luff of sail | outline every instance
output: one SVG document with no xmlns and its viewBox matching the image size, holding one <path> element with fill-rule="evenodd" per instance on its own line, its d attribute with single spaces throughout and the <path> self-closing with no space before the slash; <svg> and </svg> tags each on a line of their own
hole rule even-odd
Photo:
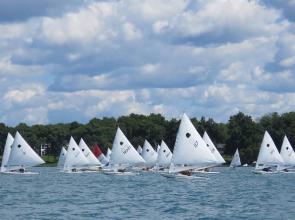
<svg viewBox="0 0 295 220">
<path fill-rule="evenodd" d="M 110 158 L 110 166 L 113 167 L 124 167 L 140 165 L 144 164 L 145 161 L 143 159 L 138 153 L 136 150 L 123 133 L 119 127 L 118 127 L 114 140 L 112 148 L 112 152 Z"/>
<path fill-rule="evenodd" d="M 287 167 L 295 167 L 295 154 L 293 149 L 286 135 L 285 134 L 281 149 L 280 154 L 282 157 L 284 161 L 284 166 Z"/>
<path fill-rule="evenodd" d="M 225 160 L 224 159 L 219 152 L 209 136 L 205 130 L 203 137 L 203 141 L 204 140 L 206 144 L 209 148 L 211 152 L 215 157 L 216 159 L 220 164 L 225 163 Z"/>
<path fill-rule="evenodd" d="M 278 151 L 278 150 L 273 141 L 271 137 L 267 131 L 265 131 L 265 132 L 258 156 L 255 168 L 257 170 L 262 170 L 263 168 L 270 167 L 276 167 L 281 166 L 285 163 L 284 162 L 281 156 Z"/>
<path fill-rule="evenodd" d="M 67 152 L 63 170 L 66 171 L 68 171 L 72 169 L 82 169 L 88 166 L 89 163 L 87 159 L 73 138 L 72 136 L 70 139 L 69 146 Z"/>
<path fill-rule="evenodd" d="M 12 146 L 14 139 L 10 133 L 8 133 L 6 140 L 6 141 L 3 154 L 1 165 L 1 169 L 0 172 L 3 172 L 7 171 L 7 165 L 8 161 L 11 151 Z"/>
<path fill-rule="evenodd" d="M 218 165 L 219 163 L 206 145 L 206 144 L 195 128 L 186 114 L 183 114 L 177 135 L 170 167 L 169 172 L 178 172 L 186 170 L 195 169 L 201 169 Z"/>
<path fill-rule="evenodd" d="M 238 148 L 237 148 L 234 155 L 232 160 L 230 164 L 230 167 L 236 167 L 241 166 L 241 162 L 239 154 Z"/>
<path fill-rule="evenodd" d="M 26 168 L 39 165 L 45 163 L 45 162 L 30 146 L 20 134 L 21 133 L 17 132 L 16 133 L 12 146 L 9 158 L 7 164 L 7 170 L 12 171 L 17 170 L 21 168 Z"/>
</svg>

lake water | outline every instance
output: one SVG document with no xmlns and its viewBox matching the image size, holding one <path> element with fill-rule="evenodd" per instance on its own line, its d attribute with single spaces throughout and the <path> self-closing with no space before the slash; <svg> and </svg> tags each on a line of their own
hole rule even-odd
<svg viewBox="0 0 295 220">
<path fill-rule="evenodd" d="M 249 219 L 295 219 L 295 174 L 258 175 L 251 173 L 251 168 L 239 168 L 235 169 L 225 168 L 215 168 L 221 173 L 217 174 L 205 174 L 210 179 L 169 179 L 155 173 L 145 173 L 135 176 L 112 176 L 99 173 L 66 174 L 60 172 L 55 168 L 40 168 L 30 170 L 39 171 L 41 175 L 10 175 L 0 174 L 0 220 L 13 219 L 125 219 Z"/>
</svg>

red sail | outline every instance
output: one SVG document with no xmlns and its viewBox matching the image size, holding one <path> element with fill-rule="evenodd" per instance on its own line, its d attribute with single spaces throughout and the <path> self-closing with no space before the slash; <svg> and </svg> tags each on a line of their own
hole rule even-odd
<svg viewBox="0 0 295 220">
<path fill-rule="evenodd" d="M 93 147 L 92 151 L 96 158 L 97 157 L 98 158 L 102 153 L 102 152 L 99 146 L 97 144 Z"/>
</svg>

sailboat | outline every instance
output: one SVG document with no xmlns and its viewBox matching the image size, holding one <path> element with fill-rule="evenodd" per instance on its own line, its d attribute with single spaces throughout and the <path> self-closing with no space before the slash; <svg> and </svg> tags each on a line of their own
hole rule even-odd
<svg viewBox="0 0 295 220">
<path fill-rule="evenodd" d="M 83 139 L 84 138 L 81 138 L 79 143 L 79 147 L 82 152 L 87 159 L 89 163 L 88 164 L 88 168 L 92 170 L 99 170 L 99 168 L 100 168 L 102 164 L 100 162 L 95 156 L 89 148 Z"/>
<path fill-rule="evenodd" d="M 85 157 L 82 151 L 77 144 L 73 138 L 72 136 L 70 139 L 69 146 L 67 152 L 65 161 L 63 169 L 64 172 L 70 172 L 68 173 L 75 172 L 80 172 L 84 170 L 88 167 L 89 163 L 88 159 Z"/>
<path fill-rule="evenodd" d="M 28 172 L 26 170 L 27 168 L 43 164 L 45 162 L 30 146 L 24 139 L 19 132 L 16 132 L 13 143 L 11 147 L 11 151 L 7 162 L 7 165 L 5 173 L 22 174 L 36 174 L 38 173 Z"/>
<path fill-rule="evenodd" d="M 274 173 L 278 172 L 284 164 L 284 161 L 276 147 L 271 137 L 267 131 L 265 131 L 265 132 L 258 156 L 254 172 L 255 173 L 259 174 Z"/>
<path fill-rule="evenodd" d="M 57 162 L 57 167 L 63 167 L 65 162 L 67 152 L 65 148 L 63 147 L 62 147 L 59 157 L 58 164 Z"/>
<path fill-rule="evenodd" d="M 290 169 L 293 170 L 295 169 L 295 154 L 293 149 L 286 135 L 285 134 L 281 149 L 280 154 L 284 161 L 284 170 L 288 172 Z"/>
<path fill-rule="evenodd" d="M 138 144 L 137 151 L 140 155 L 142 155 L 142 147 L 139 145 Z"/>
<path fill-rule="evenodd" d="M 93 153 L 95 157 L 99 160 L 102 165 L 107 165 L 109 162 L 108 158 L 103 154 L 99 146 L 96 144 L 92 150 Z"/>
<path fill-rule="evenodd" d="M 153 148 L 150 143 L 146 140 L 145 139 L 144 145 L 142 151 L 142 157 L 146 162 L 146 164 L 145 164 L 147 168 L 148 169 L 156 165 L 158 155 L 156 151 Z"/>
<path fill-rule="evenodd" d="M 130 172 L 126 172 L 126 169 L 131 167 L 143 165 L 145 163 L 144 159 L 140 156 L 136 150 L 123 133 L 119 127 L 118 127 L 114 140 L 112 148 L 112 152 L 110 158 L 109 166 L 108 167 L 111 172 L 105 172 L 107 173 L 127 175 L 132 175 L 132 173 Z"/>
<path fill-rule="evenodd" d="M 172 153 L 169 148 L 163 140 L 162 141 L 160 147 L 158 151 L 158 155 L 157 159 L 156 166 L 158 170 L 162 170 L 169 167 L 169 166 L 171 162 L 172 157 Z"/>
<path fill-rule="evenodd" d="M 0 172 L 4 172 L 7 171 L 7 165 L 11 150 L 14 139 L 10 133 L 8 133 L 6 140 L 6 141 L 5 145 L 2 159 L 1 168 Z"/>
<path fill-rule="evenodd" d="M 230 164 L 230 167 L 234 168 L 240 166 L 241 166 L 241 162 L 239 154 L 238 148 L 237 148 L 234 155 L 232 160 Z"/>
<path fill-rule="evenodd" d="M 184 113 L 181 120 L 180 126 L 178 130 L 176 141 L 174 146 L 174 150 L 170 166 L 168 175 L 162 174 L 167 177 L 171 177 L 171 174 L 177 174 L 177 176 L 190 176 L 192 170 L 199 169 L 203 169 L 213 167 L 218 165 L 219 163 L 211 152 L 207 145 L 193 125 L 188 116 Z"/>
</svg>

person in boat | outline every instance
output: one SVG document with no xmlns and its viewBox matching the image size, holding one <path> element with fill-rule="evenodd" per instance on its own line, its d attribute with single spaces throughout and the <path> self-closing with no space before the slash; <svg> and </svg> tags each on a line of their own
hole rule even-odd
<svg viewBox="0 0 295 220">
<path fill-rule="evenodd" d="M 121 173 L 123 173 L 127 170 L 121 168 L 121 169 L 116 170 Z"/>
<path fill-rule="evenodd" d="M 77 172 L 77 170 L 78 169 L 74 168 L 70 171 L 75 172 Z"/>
<path fill-rule="evenodd" d="M 192 174 L 192 172 L 188 170 L 184 170 L 186 171 L 181 171 L 180 174 L 188 176 L 191 176 Z"/>
<path fill-rule="evenodd" d="M 266 167 L 262 169 L 262 171 L 267 172 L 272 172 L 272 171 L 271 167 Z"/>
<path fill-rule="evenodd" d="M 24 168 L 20 168 L 19 171 L 20 173 L 24 173 L 25 171 L 25 169 Z"/>
<path fill-rule="evenodd" d="M 145 167 L 141 170 L 145 171 L 149 171 L 151 169 L 149 167 Z"/>
<path fill-rule="evenodd" d="M 286 168 L 282 170 L 284 171 L 282 172 L 288 172 L 290 171 Z"/>
<path fill-rule="evenodd" d="M 209 168 L 205 168 L 204 171 L 206 172 L 210 172 L 210 169 Z"/>
</svg>

